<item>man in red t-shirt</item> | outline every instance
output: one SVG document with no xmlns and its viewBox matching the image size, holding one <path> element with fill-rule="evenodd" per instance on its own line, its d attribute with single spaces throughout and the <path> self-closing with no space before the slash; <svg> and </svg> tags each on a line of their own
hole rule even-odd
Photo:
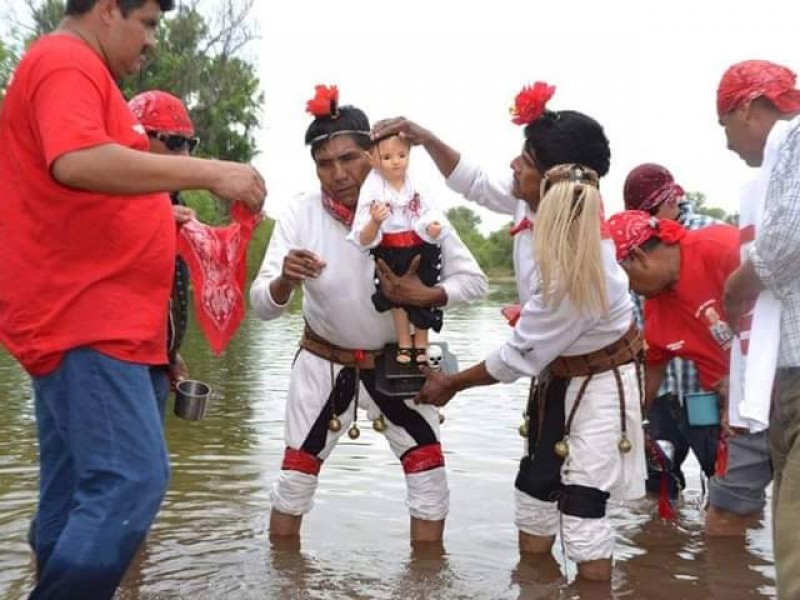
<svg viewBox="0 0 800 600">
<path fill-rule="evenodd" d="M 33 44 L 22 59 L 8 87 L 0 118 L 0 341 L 33 377 L 40 449 L 40 494 L 35 533 L 39 580 L 31 598 L 110 598 L 155 517 L 168 481 L 168 458 L 148 367 L 166 363 L 166 314 L 174 266 L 175 225 L 167 192 L 183 189 L 207 189 L 226 200 L 238 200 L 259 211 L 267 194 L 262 177 L 250 165 L 150 154 L 147 134 L 129 110 L 114 80 L 136 73 L 155 42 L 155 32 L 162 10 L 172 9 L 172 0 L 67 0 L 65 18 L 58 30 Z"/>
<path fill-rule="evenodd" d="M 656 396 L 669 361 L 676 357 L 694 361 L 703 390 L 717 390 L 721 397 L 720 405 L 724 406 L 729 368 L 729 354 L 733 335 L 726 322 L 722 299 L 726 279 L 739 265 L 739 231 L 727 225 L 717 225 L 690 232 L 674 221 L 658 219 L 643 211 L 625 211 L 608 219 L 609 229 L 617 247 L 617 257 L 629 275 L 633 291 L 645 297 L 644 312 L 646 352 L 645 398 L 648 403 Z M 742 533 L 750 515 L 759 511 L 765 504 L 765 489 L 772 478 L 766 433 L 744 434 L 730 438 L 728 466 L 725 476 L 712 476 L 709 495 L 710 506 L 706 518 L 706 533 L 710 535 L 726 535 Z"/>
</svg>

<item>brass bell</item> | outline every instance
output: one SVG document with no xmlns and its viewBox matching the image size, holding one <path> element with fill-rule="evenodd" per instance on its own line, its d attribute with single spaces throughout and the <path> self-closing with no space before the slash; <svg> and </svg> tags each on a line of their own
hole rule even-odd
<svg viewBox="0 0 800 600">
<path fill-rule="evenodd" d="M 520 425 L 518 429 L 519 433 L 520 436 L 526 438 L 528 437 L 529 429 L 529 421 L 526 417 Z"/>
<path fill-rule="evenodd" d="M 442 412 L 438 412 L 438 416 L 439 424 L 443 424 L 445 420 L 445 416 Z"/>
<path fill-rule="evenodd" d="M 356 424 L 354 423 L 350 428 L 348 431 L 348 436 L 353 440 L 357 439 L 360 435 L 360 431 Z"/>
<path fill-rule="evenodd" d="M 621 453 L 626 454 L 630 452 L 632 448 L 632 445 L 629 439 L 624 435 L 623 435 L 618 443 L 618 447 Z"/>
<path fill-rule="evenodd" d="M 328 427 L 331 432 L 337 432 L 341 430 L 342 426 L 341 420 L 334 416 L 329 421 L 329 425 Z"/>
<path fill-rule="evenodd" d="M 383 415 L 379 415 L 378 417 L 373 420 L 373 426 L 374 430 L 380 433 L 384 432 L 387 428 L 387 425 Z"/>
<path fill-rule="evenodd" d="M 561 458 L 565 458 L 569 453 L 569 448 L 566 437 L 564 439 L 556 443 L 554 447 L 555 454 Z"/>
</svg>

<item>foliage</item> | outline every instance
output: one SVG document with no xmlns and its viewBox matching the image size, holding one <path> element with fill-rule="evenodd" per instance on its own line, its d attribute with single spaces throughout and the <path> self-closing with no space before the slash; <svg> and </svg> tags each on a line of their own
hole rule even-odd
<svg viewBox="0 0 800 600">
<path fill-rule="evenodd" d="M 10 44 L 0 39 L 0 99 L 2 99 L 6 87 L 12 73 L 17 62 L 17 56 L 14 47 Z"/>
<path fill-rule="evenodd" d="M 259 123 L 259 109 L 264 100 L 254 66 L 241 56 L 243 48 L 256 37 L 247 18 L 254 0 L 220 0 L 216 4 L 215 16 L 207 18 L 199 10 L 196 1 L 180 4 L 179 8 L 162 19 L 157 35 L 158 45 L 153 57 L 138 75 L 121 83 L 126 98 L 150 89 L 163 89 L 181 98 L 186 104 L 198 134 L 202 140 L 198 155 L 249 163 L 256 153 L 254 133 Z M 64 0 L 28 0 L 31 24 L 29 40 L 56 29 L 64 14 Z"/>
<path fill-rule="evenodd" d="M 712 217 L 737 226 L 739 217 L 738 213 L 728 214 L 724 209 L 705 205 L 707 199 L 705 194 L 701 192 L 688 192 L 685 197 L 693 203 L 694 212 Z"/>
<path fill-rule="evenodd" d="M 28 8 L 32 25 L 27 41 L 29 42 L 38 37 L 56 29 L 61 21 L 64 17 L 65 9 L 65 2 L 62 0 L 27 0 Z"/>
<path fill-rule="evenodd" d="M 478 229 L 481 219 L 474 211 L 467 207 L 455 207 L 447 211 L 448 219 L 462 240 L 475 257 L 482 269 L 490 276 L 509 276 L 513 271 L 513 258 L 512 254 L 513 242 L 506 226 L 490 234 L 487 238 L 482 235 Z"/>
</svg>

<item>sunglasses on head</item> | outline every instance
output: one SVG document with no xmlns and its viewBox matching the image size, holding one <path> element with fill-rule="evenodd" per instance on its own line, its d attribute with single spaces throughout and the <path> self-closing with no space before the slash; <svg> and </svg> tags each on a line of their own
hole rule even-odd
<svg viewBox="0 0 800 600">
<path fill-rule="evenodd" d="M 162 142 L 167 148 L 169 150 L 174 152 L 183 150 L 184 148 L 188 148 L 189 153 L 193 153 L 199 144 L 199 137 L 187 137 L 177 134 L 166 134 L 154 131 L 148 131 L 147 135 Z"/>
</svg>

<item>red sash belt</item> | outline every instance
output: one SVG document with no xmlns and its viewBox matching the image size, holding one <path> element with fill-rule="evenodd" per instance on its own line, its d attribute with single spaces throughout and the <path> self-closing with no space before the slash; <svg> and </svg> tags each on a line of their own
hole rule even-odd
<svg viewBox="0 0 800 600">
<path fill-rule="evenodd" d="M 392 248 L 406 248 L 420 246 L 424 244 L 424 240 L 413 230 L 412 230 L 393 233 L 384 233 L 380 246 Z"/>
</svg>

